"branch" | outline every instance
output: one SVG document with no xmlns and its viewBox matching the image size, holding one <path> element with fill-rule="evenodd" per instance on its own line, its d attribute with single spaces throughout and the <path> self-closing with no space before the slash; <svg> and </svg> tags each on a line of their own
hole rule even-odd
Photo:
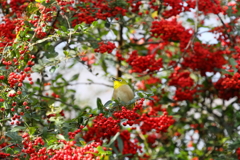
<svg viewBox="0 0 240 160">
<path fill-rule="evenodd" d="M 92 82 L 81 82 L 83 83 L 69 84 L 70 85 L 101 85 L 112 88 L 114 87 L 111 85 L 106 84 L 102 83 Z"/>
<path fill-rule="evenodd" d="M 228 28 L 227 27 L 222 19 L 219 14 L 216 14 L 217 16 L 220 20 L 225 29 L 225 33 L 228 37 L 232 45 L 233 45 L 234 42 L 232 38 L 228 32 L 227 33 Z M 212 0 L 210 1 L 213 3 L 216 3 Z"/>
<path fill-rule="evenodd" d="M 80 83 L 75 83 L 73 84 L 69 83 L 63 86 L 52 86 L 55 87 L 62 87 L 70 85 L 70 86 L 77 85 L 101 85 L 112 88 L 114 87 L 111 85 L 106 84 L 102 83 L 94 82 L 78 82 Z"/>
<path fill-rule="evenodd" d="M 51 97 L 46 96 L 38 94 L 30 93 L 32 92 L 27 92 L 27 94 L 32 94 L 32 95 L 41 97 L 50 99 L 56 101 L 57 101 L 68 106 L 73 106 L 73 104 L 71 104 L 64 102 L 59 99 L 58 99 Z"/>
<path fill-rule="evenodd" d="M 225 31 L 224 30 L 225 33 L 228 37 L 232 45 L 233 45 L 234 42 L 232 38 L 228 32 L 227 31 L 228 29 L 221 17 L 220 17 L 218 13 L 217 15 L 221 22 L 224 27 Z"/>
<path fill-rule="evenodd" d="M 123 24 L 120 23 L 119 26 L 119 47 L 118 47 L 120 51 L 121 52 L 123 45 Z M 118 64 L 117 69 L 117 77 L 121 77 L 122 75 L 122 71 L 120 70 L 121 66 L 121 60 L 118 60 L 117 63 Z"/>
<path fill-rule="evenodd" d="M 160 15 L 162 9 L 163 1 L 164 0 L 159 0 L 160 4 L 158 9 L 157 14 Z"/>
<path fill-rule="evenodd" d="M 194 23 L 194 33 L 188 43 L 184 50 L 185 50 L 184 55 L 186 51 L 193 42 L 197 34 L 198 27 L 197 29 L 198 23 L 198 10 L 199 12 L 198 4 L 198 0 L 196 0 L 196 8 L 195 6 L 196 13 L 196 17 Z M 192 48 L 193 50 L 193 47 Z"/>
<path fill-rule="evenodd" d="M 53 27 L 48 31 L 47 35 L 49 35 L 53 30 L 54 32 L 54 25 L 56 24 L 58 16 L 59 16 L 60 10 L 57 10 L 56 18 L 53 20 L 50 26 Z"/>
</svg>

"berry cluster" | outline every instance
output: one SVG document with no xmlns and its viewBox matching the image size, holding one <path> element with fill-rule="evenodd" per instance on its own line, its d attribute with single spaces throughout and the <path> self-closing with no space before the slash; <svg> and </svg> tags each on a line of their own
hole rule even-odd
<svg viewBox="0 0 240 160">
<path fill-rule="evenodd" d="M 157 139 L 158 139 L 157 134 L 153 133 L 154 134 L 149 134 L 147 138 L 147 141 L 149 145 L 153 148 L 155 148 L 157 145 L 155 143 Z"/>
<path fill-rule="evenodd" d="M 168 116 L 168 113 L 165 111 L 164 111 L 162 116 L 158 117 L 153 116 L 147 113 L 142 115 L 139 120 L 141 123 L 141 124 L 140 128 L 143 134 L 147 134 L 145 133 L 149 132 L 153 130 L 156 130 L 157 133 L 162 132 L 167 132 L 167 130 L 170 126 L 174 124 L 175 121 L 174 121 L 172 116 Z"/>
<path fill-rule="evenodd" d="M 238 160 L 240 160 L 240 147 L 236 149 L 236 153 L 238 158 Z"/>
<path fill-rule="evenodd" d="M 225 13 L 225 12 L 221 6 L 221 1 L 217 0 L 206 0 L 202 1 L 198 1 L 198 5 L 199 11 L 202 11 L 205 15 L 211 13 L 217 14 L 221 13 Z M 195 1 L 194 3 L 196 4 Z"/>
<path fill-rule="evenodd" d="M 122 7 L 124 6 L 114 0 L 110 2 L 106 0 L 81 0 L 79 1 L 78 1 L 80 5 L 76 5 L 78 6 L 75 8 L 77 11 L 75 15 L 73 16 L 77 18 L 78 19 L 73 20 L 73 26 L 74 26 L 83 22 L 90 24 L 94 21 L 99 20 L 97 19 L 105 20 L 109 17 L 118 17 L 116 16 L 120 15 L 124 16 L 126 14 L 127 10 Z M 81 5 L 81 3 L 85 4 L 86 5 Z M 87 4 L 92 4 L 91 6 Z"/>
<path fill-rule="evenodd" d="M 214 85 L 215 87 L 218 91 L 218 96 L 223 99 L 228 100 L 231 98 L 236 97 L 240 98 L 240 91 L 239 93 L 240 87 L 240 73 L 236 72 L 233 76 L 231 75 L 227 75 L 223 78 L 220 78 Z"/>
<path fill-rule="evenodd" d="M 84 53 L 80 55 L 80 60 L 87 63 L 87 65 L 91 65 L 91 64 L 95 63 L 96 59 L 96 58 L 95 54 L 90 54 L 86 55 L 86 53 Z"/>
<path fill-rule="evenodd" d="M 156 11 L 159 11 L 161 6 L 163 11 L 162 14 L 165 17 L 163 18 L 168 18 L 179 15 L 180 13 L 190 11 L 190 9 L 195 8 L 195 6 L 196 2 L 192 0 L 187 0 L 183 2 L 182 0 L 167 0 L 163 1 L 161 5 L 160 6 L 158 2 L 157 4 L 157 0 L 150 0 L 149 2 L 150 8 L 151 8 Z M 163 10 L 164 7 L 168 8 L 165 10 Z"/>
<path fill-rule="evenodd" d="M 87 141 L 91 141 L 93 140 L 97 142 L 102 142 L 102 140 L 106 138 L 109 139 L 110 139 L 110 137 L 115 135 L 118 131 L 119 133 L 120 128 L 118 124 L 120 123 L 120 120 L 116 120 L 111 117 L 107 118 L 102 114 L 100 114 L 93 120 L 93 124 L 90 128 L 90 126 L 88 126 L 88 132 L 82 137 Z"/>
<path fill-rule="evenodd" d="M 28 77 L 29 77 L 29 80 L 31 80 L 33 79 L 29 76 L 31 76 L 30 74 L 25 74 L 27 73 L 22 71 L 20 74 L 13 72 L 10 73 L 8 78 L 8 82 L 11 88 L 12 87 L 13 87 L 17 85 L 18 87 L 22 87 L 23 82 L 27 76 Z M 25 70 L 28 72 L 31 68 L 29 67 Z M 32 83 L 34 82 L 30 81 L 30 85 L 31 83 L 34 84 Z"/>
<path fill-rule="evenodd" d="M 89 144 L 85 145 L 87 146 L 81 147 L 77 146 L 74 141 L 69 142 L 65 141 L 61 141 L 64 145 L 61 149 L 57 150 L 50 154 L 54 155 L 48 160 L 58 160 L 75 159 L 79 159 L 100 160 L 100 158 L 101 157 L 97 156 L 98 152 L 96 149 L 97 147 L 101 145 L 101 144 L 97 142 L 93 142 Z"/>
<path fill-rule="evenodd" d="M 224 52 L 222 50 L 212 51 L 210 50 L 215 46 L 210 46 L 202 44 L 198 42 L 195 42 L 193 47 L 194 51 L 189 51 L 187 56 L 185 58 L 184 56 L 184 61 L 182 63 L 183 67 L 189 67 L 193 69 L 193 70 L 200 71 L 201 73 L 201 75 L 205 76 L 205 73 L 208 72 L 216 72 L 216 69 L 220 69 L 226 62 L 226 61 L 223 56 Z M 202 65 L 204 64 L 209 64 L 207 65 Z M 210 62 L 212 63 L 207 63 Z"/>
<path fill-rule="evenodd" d="M 116 56 L 118 60 L 123 61 L 121 60 L 125 60 L 125 59 L 122 54 L 118 51 L 117 51 L 115 56 Z"/>
<path fill-rule="evenodd" d="M 83 135 L 84 140 L 89 141 L 94 140 L 101 143 L 105 140 L 110 140 L 111 136 L 113 136 L 120 131 L 121 125 L 124 126 L 130 125 L 132 130 L 135 130 L 138 125 L 144 135 L 154 130 L 157 132 L 164 132 L 174 123 L 173 116 L 168 116 L 166 110 L 162 109 L 154 112 L 150 112 L 141 114 L 140 113 L 144 112 L 143 105 L 144 99 L 142 98 L 137 102 L 132 110 L 122 107 L 122 109 L 113 113 L 113 118 L 111 117 L 107 118 L 103 116 L 103 114 L 98 115 L 93 121 L 92 126 L 88 126 L 88 131 Z M 139 151 L 141 151 L 141 147 L 137 146 L 138 141 L 134 140 L 134 143 L 130 138 L 130 131 L 123 131 L 119 134 L 123 142 L 124 146 L 122 154 L 135 154 Z M 159 116 L 158 111 L 162 111 L 163 115 Z M 118 145 L 116 140 L 116 142 L 116 148 Z"/>
<path fill-rule="evenodd" d="M 140 117 L 140 115 L 136 113 L 132 110 L 128 110 L 124 107 L 122 107 L 121 111 L 114 112 L 113 116 L 116 117 L 116 118 L 121 120 L 122 119 L 126 119 L 126 121 L 122 123 L 125 127 L 127 125 L 131 126 L 135 123 L 134 121 Z"/>
<path fill-rule="evenodd" d="M 16 17 L 21 17 L 22 15 L 22 14 L 28 6 L 30 2 L 32 2 L 35 0 L 12 0 L 7 4 L 8 3 L 4 3 L 4 5 L 10 5 L 10 7 L 12 10 L 12 14 L 16 14 L 18 16 Z M 6 7 L 8 6 L 3 6 Z"/>
<path fill-rule="evenodd" d="M 140 9 L 140 7 L 143 3 L 140 1 L 128 0 L 128 3 L 131 4 L 131 12 L 136 13 L 138 13 Z"/>
<path fill-rule="evenodd" d="M 80 129 L 78 129 L 73 132 L 69 132 L 68 134 L 70 139 L 74 139 L 77 134 L 81 132 L 84 127 L 84 125 L 83 127 L 81 124 Z"/>
<path fill-rule="evenodd" d="M 21 116 L 20 115 L 15 115 L 11 118 L 12 122 L 9 123 L 12 125 L 17 124 L 18 125 L 22 124 L 21 123 L 20 119 L 21 117 L 24 113 L 22 112 L 21 111 Z M 14 107 L 13 109 L 12 107 L 11 111 L 15 111 Z"/>
<path fill-rule="evenodd" d="M 192 101 L 195 96 L 193 95 L 195 95 L 197 91 L 196 87 L 194 87 L 194 82 L 192 78 L 190 76 L 190 72 L 186 71 L 180 71 L 181 69 L 182 68 L 178 67 L 174 69 L 175 71 L 170 75 L 169 80 L 170 78 L 169 85 L 171 86 L 175 86 L 177 90 L 176 90 L 174 98 L 174 100 L 178 101 L 187 100 Z"/>
<path fill-rule="evenodd" d="M 156 77 L 151 76 L 146 80 L 145 81 L 147 85 L 160 84 L 161 83 L 161 79 Z"/>
<path fill-rule="evenodd" d="M 0 159 L 4 159 L 9 156 L 10 156 L 10 154 L 2 152 L 0 152 Z"/>
<path fill-rule="evenodd" d="M 216 34 L 215 38 L 220 42 L 221 42 L 221 45 L 224 46 L 230 46 L 231 44 L 231 40 L 235 41 L 236 40 L 232 38 L 234 37 L 230 37 L 232 36 L 227 33 L 232 32 L 234 31 L 234 27 L 233 26 L 229 24 L 225 24 L 225 26 L 220 26 L 213 28 L 210 32 L 214 33 L 215 36 Z M 239 19 L 234 20 L 236 21 Z M 226 29 L 227 27 L 227 31 Z M 229 39 L 230 38 L 232 39 Z"/>
<path fill-rule="evenodd" d="M 29 155 L 31 160 L 39 160 L 44 159 L 55 160 L 74 159 L 96 159 L 100 160 L 100 157 L 97 156 L 98 152 L 96 149 L 100 144 L 101 143 L 93 142 L 83 147 L 80 147 L 75 144 L 75 141 L 71 141 L 59 140 L 58 142 L 60 147 L 57 149 L 48 149 L 45 147 L 40 147 L 43 146 L 45 142 L 39 137 L 32 141 L 29 135 L 30 134 L 25 133 L 22 135 L 23 141 L 24 149 L 22 149 L 22 153 L 27 153 L 25 154 Z"/>
<path fill-rule="evenodd" d="M 14 34 L 15 27 L 19 24 L 19 20 L 11 20 L 7 18 L 6 18 L 2 20 L 5 23 L 1 23 L 0 26 L 0 38 L 1 36 L 0 47 L 2 48 L 6 46 L 6 45 L 10 45 L 14 40 L 16 36 L 15 32 Z"/>
<path fill-rule="evenodd" d="M 113 53 L 112 52 L 116 47 L 114 43 L 110 42 L 104 43 L 106 42 L 100 42 L 98 43 L 99 47 L 93 51 L 97 52 L 104 53 L 106 52 L 109 53 Z"/>
<path fill-rule="evenodd" d="M 150 72 L 158 71 L 163 66 L 162 63 L 162 59 L 160 58 L 156 60 L 155 57 L 157 55 L 153 54 L 144 56 L 139 56 L 137 52 L 138 51 L 132 51 L 128 59 L 125 61 L 133 68 L 129 71 L 132 73 L 132 72 L 139 73 L 152 73 Z"/>
<path fill-rule="evenodd" d="M 191 0 L 184 1 L 184 4 L 182 0 L 164 0 L 163 4 L 165 7 L 169 7 L 170 9 L 165 10 L 162 14 L 165 18 L 169 18 L 170 17 L 179 15 L 180 13 L 190 11 L 190 9 L 195 8 L 195 4 L 197 3 Z"/>
<path fill-rule="evenodd" d="M 150 32 L 152 33 L 151 36 L 156 38 L 160 38 L 164 41 L 166 42 L 173 41 L 180 41 L 181 43 L 186 45 L 188 43 L 189 39 L 191 36 L 191 31 L 189 28 L 188 30 L 183 27 L 180 23 L 178 23 L 176 18 L 172 18 L 171 20 L 165 20 L 163 19 L 159 21 L 153 21 L 152 24 Z"/>
<path fill-rule="evenodd" d="M 123 142 L 123 149 L 122 154 L 131 154 L 132 156 L 129 156 L 129 158 L 133 157 L 134 154 L 135 155 L 138 151 L 141 152 L 142 152 L 141 148 L 142 150 L 142 147 L 138 145 L 137 144 L 138 140 L 136 139 L 133 141 L 131 141 L 131 139 L 130 132 L 127 130 L 123 130 L 120 134 L 120 136 Z M 118 143 L 116 140 L 116 146 L 118 146 L 117 143 Z"/>
</svg>

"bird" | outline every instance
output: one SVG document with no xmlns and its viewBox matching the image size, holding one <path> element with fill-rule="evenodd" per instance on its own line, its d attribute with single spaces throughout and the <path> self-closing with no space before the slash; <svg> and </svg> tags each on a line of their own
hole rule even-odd
<svg viewBox="0 0 240 160">
<path fill-rule="evenodd" d="M 114 86 L 113 96 L 112 94 L 112 99 L 115 100 L 119 101 L 120 103 L 123 102 L 126 104 L 128 104 L 134 97 L 134 92 L 127 82 L 122 78 L 116 78 L 112 77 L 114 85 L 113 88 Z"/>
</svg>

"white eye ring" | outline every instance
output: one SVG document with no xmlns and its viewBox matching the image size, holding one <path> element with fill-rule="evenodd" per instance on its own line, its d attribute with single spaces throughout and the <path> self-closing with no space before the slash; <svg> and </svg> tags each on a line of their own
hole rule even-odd
<svg viewBox="0 0 240 160">
<path fill-rule="evenodd" d="M 119 82 L 122 82 L 122 79 L 119 79 Z"/>
</svg>

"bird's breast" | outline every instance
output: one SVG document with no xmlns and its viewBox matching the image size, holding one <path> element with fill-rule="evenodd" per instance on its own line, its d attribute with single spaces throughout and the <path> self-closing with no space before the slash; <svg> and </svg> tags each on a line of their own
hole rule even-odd
<svg viewBox="0 0 240 160">
<path fill-rule="evenodd" d="M 113 96 L 112 98 L 119 101 L 123 101 L 123 102 L 127 103 L 134 98 L 134 94 L 132 89 L 131 89 L 129 85 L 123 85 L 121 86 L 116 89 L 114 89 Z"/>
</svg>

